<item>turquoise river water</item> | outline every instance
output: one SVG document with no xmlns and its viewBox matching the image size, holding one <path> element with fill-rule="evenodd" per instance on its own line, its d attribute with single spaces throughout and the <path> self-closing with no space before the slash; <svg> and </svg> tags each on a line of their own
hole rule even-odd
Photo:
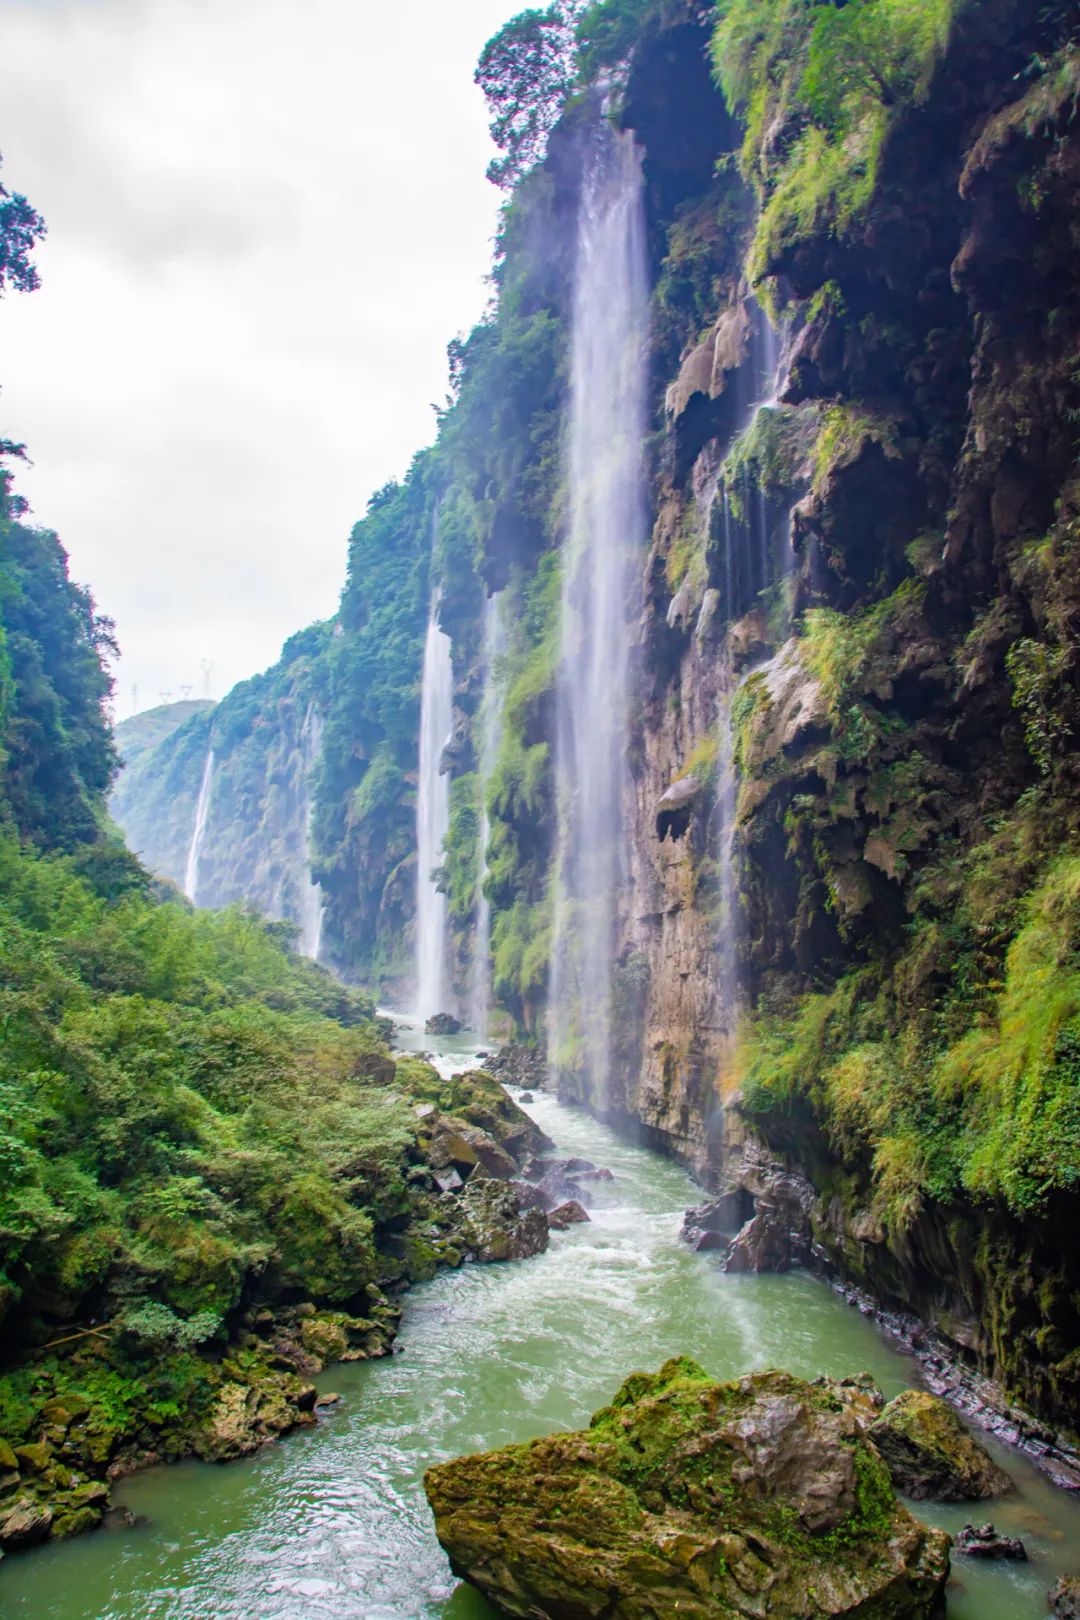
<svg viewBox="0 0 1080 1620">
<path fill-rule="evenodd" d="M 724 1276 L 712 1256 L 691 1254 L 676 1238 L 682 1213 L 701 1193 L 680 1166 L 622 1140 L 584 1114 L 539 1094 L 529 1110 L 565 1154 L 581 1154 L 612 1168 L 614 1181 L 597 1184 L 591 1222 L 553 1236 L 548 1253 L 517 1264 L 463 1267 L 409 1293 L 397 1354 L 380 1362 L 328 1368 L 318 1382 L 342 1397 L 312 1428 L 225 1467 L 190 1463 L 148 1471 L 123 1482 L 114 1494 L 148 1522 L 141 1528 L 92 1535 L 8 1558 L 0 1570 L 0 1614 L 7 1620 L 408 1620 L 494 1620 L 482 1597 L 456 1581 L 436 1540 L 420 1481 L 432 1461 L 585 1424 L 632 1369 L 653 1369 L 673 1353 L 689 1354 L 720 1379 L 774 1364 L 808 1377 L 869 1371 L 889 1396 L 916 1380 L 917 1368 L 828 1287 L 806 1276 Z M 991 1446 L 1018 1488 L 992 1506 L 918 1508 L 923 1516 L 954 1530 L 973 1513 L 1025 1538 L 1029 1564 L 981 1566 L 955 1560 L 948 1620 L 1043 1620 L 1047 1587 L 1062 1569 L 1080 1570 L 1080 1504 L 1058 1491 L 1019 1456 Z M 439 1042 L 438 1061 L 448 1072 L 470 1064 L 475 1048 L 460 1038 Z M 435 1043 L 405 1028 L 398 1038 L 412 1048 Z"/>
</svg>

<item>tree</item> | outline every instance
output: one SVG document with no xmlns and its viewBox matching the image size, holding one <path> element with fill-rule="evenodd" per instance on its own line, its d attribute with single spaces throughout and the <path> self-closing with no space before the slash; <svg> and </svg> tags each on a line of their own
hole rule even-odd
<svg viewBox="0 0 1080 1620">
<path fill-rule="evenodd" d="M 873 102 L 888 109 L 913 95 L 933 63 L 948 33 L 949 0 L 848 0 L 842 5 L 823 5 L 813 28 L 801 94 L 815 119 L 828 129 L 838 129 Z"/>
<path fill-rule="evenodd" d="M 546 10 L 527 10 L 514 17 L 485 45 L 474 76 L 489 105 L 491 136 L 504 155 L 491 161 L 487 177 L 502 188 L 510 188 L 543 157 L 549 134 L 559 116 L 573 81 L 573 33 L 563 9 L 553 6 Z"/>
<path fill-rule="evenodd" d="M 9 285 L 22 292 L 34 291 L 40 284 L 39 274 L 29 257 L 36 242 L 47 234 L 45 222 L 22 194 L 9 192 L 0 182 L 0 296 Z"/>
</svg>

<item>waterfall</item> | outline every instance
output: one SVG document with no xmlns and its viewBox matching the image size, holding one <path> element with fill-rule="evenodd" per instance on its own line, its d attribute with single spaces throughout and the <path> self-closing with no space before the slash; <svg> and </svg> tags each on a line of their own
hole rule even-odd
<svg viewBox="0 0 1080 1620">
<path fill-rule="evenodd" d="M 449 821 L 449 777 L 440 771 L 441 759 L 452 729 L 452 684 L 451 641 L 438 625 L 438 598 L 432 600 L 425 643 L 422 680 L 417 807 L 416 990 L 418 1016 L 423 1019 L 446 1010 L 444 994 L 447 918 L 446 896 L 437 889 L 432 873 L 440 864 Z"/>
<path fill-rule="evenodd" d="M 492 775 L 501 739 L 501 694 L 497 665 L 504 648 L 505 632 L 500 596 L 492 595 L 486 600 L 484 626 L 484 683 L 478 768 L 478 791 L 480 806 L 478 882 L 472 954 L 469 1016 L 473 1030 L 487 1037 L 491 1005 L 490 945 L 491 935 L 491 907 L 483 889 L 488 873 L 487 850 L 491 831 L 487 803 L 488 786 Z"/>
<path fill-rule="evenodd" d="M 598 130 L 585 175 L 579 216 L 571 349 L 571 391 L 568 454 L 570 525 L 563 556 L 560 663 L 557 679 L 556 762 L 559 820 L 550 996 L 551 1065 L 581 1071 L 591 1100 L 602 1107 L 608 1099 L 617 893 L 625 876 L 623 802 L 627 779 L 627 707 L 633 583 L 644 548 L 647 525 L 643 481 L 648 298 L 640 157 L 631 133 L 616 134 L 606 123 Z"/>
<path fill-rule="evenodd" d="M 309 708 L 301 731 L 303 788 L 303 838 L 297 886 L 300 905 L 300 924 L 299 947 L 302 954 L 317 962 L 320 957 L 323 914 L 323 897 L 321 887 L 313 877 L 311 867 L 312 827 L 314 808 L 311 778 L 320 756 L 324 721 L 313 703 Z"/>
<path fill-rule="evenodd" d="M 738 892 L 735 869 L 737 780 L 733 718 L 734 702 L 739 689 L 765 666 L 759 663 L 740 675 L 735 669 L 729 648 L 725 643 L 720 673 L 716 797 L 720 914 L 717 980 L 722 1014 L 730 1037 L 734 1037 L 738 975 Z M 747 469 L 743 467 L 733 491 L 721 467 L 723 566 L 725 611 L 730 625 L 757 602 L 776 579 L 767 494 L 760 484 L 753 490 Z M 751 338 L 744 369 L 748 402 L 743 433 L 753 430 L 763 412 L 776 411 L 783 381 L 783 344 L 780 334 L 757 304 L 751 314 Z M 785 573 L 791 562 L 789 550 L 781 565 Z M 731 494 L 735 494 L 739 509 L 734 508 Z"/>
<path fill-rule="evenodd" d="M 211 746 L 207 752 L 197 801 L 192 835 L 187 857 L 183 889 L 186 897 L 193 905 L 197 904 L 198 868 L 207 822 L 210 804 L 214 759 L 214 752 Z"/>
</svg>

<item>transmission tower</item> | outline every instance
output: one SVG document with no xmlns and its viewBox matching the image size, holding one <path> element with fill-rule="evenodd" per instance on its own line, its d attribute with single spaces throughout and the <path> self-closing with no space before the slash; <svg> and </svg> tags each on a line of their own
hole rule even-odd
<svg viewBox="0 0 1080 1620">
<path fill-rule="evenodd" d="M 182 684 L 179 689 L 181 693 L 182 700 L 186 701 L 190 699 L 193 688 L 192 684 Z"/>
<path fill-rule="evenodd" d="M 201 666 L 203 677 L 203 699 L 210 699 L 210 679 L 214 666 L 214 661 L 204 657 L 201 661 Z"/>
</svg>

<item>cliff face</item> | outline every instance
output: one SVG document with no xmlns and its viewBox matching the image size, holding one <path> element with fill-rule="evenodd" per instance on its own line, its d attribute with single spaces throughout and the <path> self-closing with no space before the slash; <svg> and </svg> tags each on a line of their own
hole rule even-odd
<svg viewBox="0 0 1080 1620">
<path fill-rule="evenodd" d="M 793 501 L 788 586 L 777 593 L 786 559 L 774 549 L 758 615 L 725 596 L 712 553 L 710 471 L 732 454 L 730 397 L 753 362 L 747 319 L 737 340 L 741 289 L 716 251 L 718 303 L 705 338 L 688 344 L 668 387 L 641 641 L 642 717 L 631 819 L 634 876 L 624 923 L 624 962 L 640 962 L 640 1060 L 625 1052 L 625 1092 L 615 1103 L 707 1173 L 760 1194 L 760 1143 L 810 1176 L 819 1195 L 809 1220 L 818 1252 L 892 1302 L 910 1304 L 980 1365 L 1050 1416 L 1075 1424 L 1080 1410 L 1076 1265 L 1054 1236 L 1074 1205 L 1078 1104 L 1073 1058 L 1075 911 L 1069 850 L 1074 847 L 1076 343 L 1075 229 L 1077 58 L 1064 13 L 1003 4 L 956 10 L 948 43 L 919 94 L 890 119 L 869 197 L 846 222 L 829 209 L 776 226 L 776 200 L 792 180 L 794 134 L 772 125 L 749 167 L 757 182 L 754 254 L 783 306 L 781 498 Z M 665 817 L 661 795 L 684 775 L 700 738 L 724 723 L 725 687 L 734 714 L 737 995 L 725 994 L 720 783 Z M 705 558 L 684 566 L 688 533 Z M 769 106 L 778 122 L 791 72 Z"/>
<path fill-rule="evenodd" d="M 123 765 L 109 805 L 129 844 L 154 871 L 172 881 L 200 906 L 218 908 L 238 903 L 295 927 L 298 946 L 311 953 L 317 914 L 311 892 L 310 821 L 322 751 L 320 688 L 314 674 L 326 636 L 321 626 L 291 639 L 277 667 L 233 689 L 221 703 L 179 704 L 138 717 L 117 729 Z"/>
</svg>

